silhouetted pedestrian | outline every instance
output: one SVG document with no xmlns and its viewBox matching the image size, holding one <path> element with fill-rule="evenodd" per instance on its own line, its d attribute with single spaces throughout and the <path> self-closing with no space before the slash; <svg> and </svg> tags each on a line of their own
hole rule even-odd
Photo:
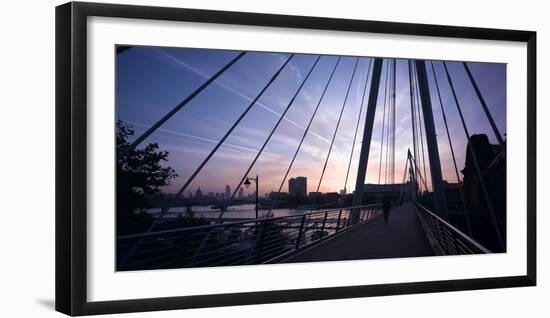
<svg viewBox="0 0 550 318">
<path fill-rule="evenodd" d="M 385 196 L 383 202 L 383 210 L 384 220 L 386 224 L 388 220 L 391 207 L 391 205 L 390 198 L 387 196 Z"/>
</svg>

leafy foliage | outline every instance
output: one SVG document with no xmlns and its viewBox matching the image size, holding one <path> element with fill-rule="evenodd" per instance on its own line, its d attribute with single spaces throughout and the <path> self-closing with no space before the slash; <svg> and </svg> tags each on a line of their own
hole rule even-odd
<svg viewBox="0 0 550 318">
<path fill-rule="evenodd" d="M 116 145 L 117 157 L 116 162 L 117 166 L 116 176 L 117 196 L 116 200 L 117 214 L 117 234 L 122 235 L 144 232 L 152 223 L 152 216 L 144 210 L 148 207 L 148 199 L 159 193 L 162 187 L 170 185 L 171 180 L 177 176 L 174 169 L 168 166 L 164 166 L 163 163 L 168 161 L 168 152 L 164 151 L 159 151 L 159 147 L 157 143 L 150 143 L 143 148 L 131 148 L 128 138 L 134 134 L 134 130 L 128 125 L 119 120 L 116 122 Z"/>
</svg>

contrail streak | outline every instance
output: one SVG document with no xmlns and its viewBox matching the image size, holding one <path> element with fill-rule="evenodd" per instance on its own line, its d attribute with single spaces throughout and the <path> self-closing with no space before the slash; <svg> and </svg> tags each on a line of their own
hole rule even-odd
<svg viewBox="0 0 550 318">
<path fill-rule="evenodd" d="M 163 128 L 159 128 L 158 131 L 159 131 L 175 135 L 189 138 L 202 141 L 209 143 L 215 144 L 219 141 L 212 139 L 206 138 L 198 136 L 180 132 Z M 257 149 L 247 147 L 233 144 L 229 143 L 224 143 L 224 146 L 238 150 L 240 150 L 252 152 L 257 152 Z M 132 121 L 127 121 L 128 123 L 136 126 L 140 126 L 146 128 L 150 126 L 140 123 Z"/>
<path fill-rule="evenodd" d="M 175 63 L 182 66 L 200 76 L 204 78 L 209 78 L 209 76 L 198 69 L 157 48 L 153 48 L 158 52 Z M 237 90 L 230 86 L 219 81 L 212 82 L 213 83 L 235 94 L 240 97 L 249 101 L 254 100 L 251 97 Z M 257 100 L 256 104 L 273 114 L 281 118 L 282 114 L 274 110 L 268 106 L 264 104 Z M 330 145 L 331 141 L 316 133 L 310 130 L 308 133 L 318 138 L 324 142 Z M 283 120 L 301 129 L 301 130 L 305 130 L 306 128 L 298 123 L 292 120 L 285 117 Z M 336 145 L 332 146 L 337 149 Z"/>
</svg>

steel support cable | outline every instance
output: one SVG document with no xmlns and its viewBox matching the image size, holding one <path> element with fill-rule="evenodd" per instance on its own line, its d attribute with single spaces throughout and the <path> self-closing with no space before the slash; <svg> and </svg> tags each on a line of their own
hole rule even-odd
<svg viewBox="0 0 550 318">
<path fill-rule="evenodd" d="M 288 168 L 285 173 L 284 177 L 278 189 L 278 192 L 281 192 L 283 186 L 296 158 L 306 137 L 309 131 L 309 129 L 314 119 L 323 100 L 326 92 L 331 82 L 337 68 L 341 60 L 341 57 L 339 57 L 333 68 L 326 84 L 323 90 L 318 102 L 305 130 L 303 135 L 290 163 Z"/>
<path fill-rule="evenodd" d="M 390 168 L 390 182 L 393 184 L 395 181 L 395 154 L 396 132 L 396 83 L 397 77 L 396 79 L 397 74 L 396 70 L 397 66 L 395 58 L 392 63 L 392 69 L 393 73 L 391 85 L 392 85 L 391 90 L 391 101 L 390 103 L 392 111 L 392 118 L 391 116 L 392 124 L 391 147 Z"/>
<path fill-rule="evenodd" d="M 216 145 L 193 173 L 168 204 L 161 212 L 160 217 L 164 216 L 172 206 L 185 190 L 191 183 L 198 174 L 220 147 L 233 131 L 250 110 L 256 103 L 264 93 L 271 85 L 290 61 L 293 58 L 294 54 L 291 54 L 288 58 L 282 65 L 274 74 L 268 82 L 249 105 L 247 107 L 245 110 L 226 133 L 218 142 Z"/>
<path fill-rule="evenodd" d="M 364 100 L 366 93 L 367 86 L 372 64 L 372 60 L 373 59 L 369 60 L 369 65 L 367 70 L 367 74 L 365 80 L 365 84 L 362 96 L 360 109 L 357 120 L 356 125 L 355 132 L 352 144 L 352 147 L 348 164 L 345 181 L 344 186 L 344 190 L 347 194 L 347 185 L 350 169 L 354 151 L 357 134 L 363 108 Z"/>
<path fill-rule="evenodd" d="M 318 56 L 315 61 L 313 65 L 308 72 L 306 76 L 287 105 L 284 111 L 275 125 L 272 129 L 270 133 L 260 149 L 244 174 L 242 178 L 237 186 L 234 191 L 230 199 L 230 202 L 234 198 L 242 184 L 244 182 L 253 166 L 254 166 L 257 160 L 260 156 L 273 135 L 284 118 L 284 117 L 293 104 L 305 84 L 318 63 L 321 56 Z M 222 213 L 220 217 L 224 214 Z"/>
<path fill-rule="evenodd" d="M 357 69 L 358 61 L 359 63 L 359 59 L 358 57 L 355 63 L 352 75 L 346 93 L 345 97 L 339 116 L 335 130 L 333 135 L 332 138 L 329 149 L 323 168 L 317 188 L 316 192 L 320 192 L 319 191 L 324 175 L 328 162 L 338 130 L 345 107 L 347 103 L 347 101 L 349 94 L 353 81 Z"/>
<path fill-rule="evenodd" d="M 494 228 L 500 248 L 504 250 L 505 246 L 501 231 L 496 218 L 495 212 L 492 205 L 490 198 L 477 158 L 477 156 L 473 148 L 473 144 L 470 144 L 470 135 L 466 124 L 464 118 L 451 78 L 447 67 L 446 62 L 442 62 L 445 69 L 447 79 L 449 83 L 454 100 L 458 110 L 463 127 L 467 140 L 468 144 L 467 148 L 468 148 L 473 161 L 475 169 L 479 179 L 482 190 L 489 212 Z"/>
<path fill-rule="evenodd" d="M 402 180 L 402 186 L 405 182 L 406 180 L 406 174 L 408 167 L 408 160 L 406 160 L 406 166 L 405 166 L 403 175 Z"/>
<path fill-rule="evenodd" d="M 415 155 L 415 165 L 418 164 L 418 166 L 422 163 L 420 157 L 424 155 L 424 150 L 423 135 L 421 135 L 422 121 L 419 112 L 420 105 L 419 94 L 418 80 L 415 66 L 413 63 L 413 90 L 415 99 L 414 104 L 415 119 L 416 127 L 415 125 L 417 140 L 417 152 Z M 425 160 L 423 166 L 424 175 L 426 175 L 425 164 Z M 428 191 L 426 184 L 423 185 L 425 186 L 424 190 Z M 416 160 L 418 157 L 418 163 Z"/>
<path fill-rule="evenodd" d="M 386 69 L 384 84 L 384 94 L 383 113 L 382 132 L 380 142 L 380 148 L 379 165 L 378 184 L 380 184 L 381 174 L 383 149 L 384 149 L 384 139 L 386 127 L 385 122 L 386 124 L 386 115 L 387 87 L 387 83 L 388 75 L 389 71 L 387 66 Z"/>
<path fill-rule="evenodd" d="M 413 159 L 416 165 L 420 159 L 421 150 L 418 148 L 422 146 L 420 143 L 419 128 L 418 126 L 422 124 L 418 122 L 417 112 L 416 108 L 418 107 L 417 102 L 418 104 L 416 88 L 417 90 L 416 81 L 417 77 L 415 65 L 414 63 L 411 63 L 412 85 L 413 85 L 412 90 L 413 94 L 412 109 L 414 116 L 414 120 L 415 140 L 416 149 L 413 155 Z"/>
<path fill-rule="evenodd" d="M 203 161 L 177 193 L 169 202 L 166 206 L 162 208 L 160 213 L 157 217 L 145 232 L 147 233 L 153 230 L 157 224 L 164 216 L 193 180 L 225 140 L 253 106 L 278 76 L 280 73 L 290 61 L 295 54 L 290 54 L 289 56 L 279 69 L 274 74 L 268 82 L 258 94 L 254 100 L 250 103 L 246 109 L 240 116 L 230 129 L 228 130 L 224 136 L 211 151 L 207 157 Z M 121 261 L 123 263 L 134 254 L 142 243 L 142 238 L 132 247 Z M 226 69 L 233 64 L 247 52 L 243 52 L 223 68 Z M 223 71 L 215 74 L 219 76 Z M 211 79 L 210 83 L 214 80 Z M 165 122 L 169 117 L 164 120 Z M 179 104 L 182 105 L 183 102 Z M 178 108 L 185 106 L 184 105 Z"/>
<path fill-rule="evenodd" d="M 418 174 L 421 174 L 421 165 L 422 167 L 421 157 L 423 149 L 423 140 L 421 139 L 420 130 L 422 126 L 421 118 L 418 114 L 418 108 L 421 107 L 419 100 L 419 91 L 418 93 L 419 88 L 417 84 L 418 76 L 415 64 L 412 64 L 413 83 L 414 103 L 413 101 L 415 118 L 416 142 L 416 146 L 417 152 L 413 158 L 415 162 L 416 170 Z M 424 182 L 424 192 L 428 190 L 426 182 Z M 424 169 L 424 175 L 426 174 Z"/>
<path fill-rule="evenodd" d="M 414 106 L 414 91 L 413 78 L 412 67 L 412 63 L 409 59 L 408 63 L 409 87 L 410 98 L 411 112 L 411 122 L 413 137 L 413 146 L 414 160 L 416 160 L 417 152 L 417 146 L 416 141 L 417 143 L 416 130 L 416 126 Z M 416 164 L 414 165 L 415 181 L 416 179 L 416 175 L 417 173 L 416 168 Z"/>
<path fill-rule="evenodd" d="M 391 156 L 391 150 L 390 145 L 391 141 L 392 125 L 391 119 L 392 115 L 391 100 L 391 94 L 390 89 L 391 91 L 392 74 L 390 60 L 388 60 L 388 68 L 389 68 L 388 72 L 389 76 L 387 86 L 388 84 L 388 101 L 387 99 L 388 105 L 388 124 L 387 126 L 388 130 L 386 134 L 386 159 L 384 175 L 384 184 L 388 184 L 389 177 L 388 174 L 390 164 Z M 387 186 L 386 189 L 387 191 Z"/>
<path fill-rule="evenodd" d="M 413 161 L 413 157 L 410 151 L 410 149 L 408 149 L 407 155 L 407 159 L 410 163 L 410 175 L 411 181 L 413 184 L 414 188 L 416 192 L 415 197 L 415 201 L 418 194 L 418 187 L 419 185 L 417 180 L 417 176 L 416 167 Z"/>
<path fill-rule="evenodd" d="M 400 192 L 399 201 L 401 201 L 403 196 L 404 188 L 407 173 L 409 158 L 408 160 L 407 158 L 406 163 L 404 170 Z"/>
<path fill-rule="evenodd" d="M 416 76 L 415 79 L 415 83 L 416 105 L 416 109 L 418 117 L 418 125 L 420 137 L 420 145 L 422 157 L 423 170 L 425 178 L 427 178 L 426 166 L 425 157 L 425 150 L 424 141 L 423 134 L 424 136 L 423 127 L 423 122 L 421 114 L 420 106 L 420 102 L 418 78 Z M 428 191 L 427 187 L 425 190 Z"/>
<path fill-rule="evenodd" d="M 505 153 L 505 145 L 504 141 L 492 116 L 477 84 L 466 62 L 462 62 L 465 69 L 478 98 L 483 109 L 487 117 L 495 136 L 499 143 L 504 153 Z"/>
<path fill-rule="evenodd" d="M 211 77 L 192 93 L 188 96 L 148 129 L 144 133 L 131 143 L 129 147 L 123 151 L 126 153 L 132 150 L 140 144 L 144 140 L 169 119 L 181 109 L 185 106 L 200 93 L 213 82 L 229 68 L 244 56 L 247 52 L 241 52 Z"/>
<path fill-rule="evenodd" d="M 412 62 L 410 66 L 411 68 L 411 90 L 412 94 L 411 99 L 411 109 L 413 137 L 413 153 L 411 157 L 415 164 L 414 165 L 415 179 L 418 183 L 418 177 L 419 171 L 417 171 L 416 158 L 418 158 L 420 153 L 419 147 L 418 124 L 419 126 L 416 109 L 416 105 L 417 99 L 414 70 L 414 65 Z M 420 183 L 418 187 L 419 192 L 422 191 L 422 184 Z"/>
<path fill-rule="evenodd" d="M 417 165 L 417 163 L 414 157 L 413 156 L 412 160 L 415 167 L 416 172 L 417 170 L 417 175 L 420 176 L 420 179 L 422 183 L 423 183 L 425 188 L 427 189 L 427 183 L 420 170 Z"/>
<path fill-rule="evenodd" d="M 423 183 L 425 187 L 426 189 L 427 187 L 426 181 L 422 175 L 422 174 L 419 168 L 418 168 L 416 160 L 413 155 L 411 155 L 412 163 L 414 166 L 414 170 L 416 171 L 416 175 L 421 177 L 420 178 L 421 184 Z M 415 179 L 418 179 L 416 176 Z"/>
<path fill-rule="evenodd" d="M 389 146 L 389 142 L 390 136 L 389 138 L 391 127 L 390 118 L 390 114 L 391 110 L 389 104 L 389 93 L 387 96 L 387 100 L 384 101 L 388 103 L 387 107 L 387 121 L 386 130 L 387 128 L 386 135 L 385 139 L 386 137 L 385 164 L 385 177 L 384 182 L 385 186 L 387 184 L 388 176 L 388 164 Z M 386 80 L 386 85 L 389 91 L 390 84 L 389 86 L 389 81 L 391 81 L 391 74 L 389 71 L 389 59 L 388 61 L 388 72 L 389 76 Z M 387 187 L 385 187 L 386 192 L 387 191 Z"/>
<path fill-rule="evenodd" d="M 441 108 L 442 114 L 443 119 L 447 135 L 453 162 L 455 173 L 459 187 L 459 192 L 464 214 L 466 221 L 468 232 L 471 237 L 472 235 L 472 231 L 468 212 L 466 206 L 463 190 L 461 187 L 461 181 L 455 155 L 453 146 L 451 138 L 449 131 L 448 124 L 444 107 L 441 96 L 438 82 L 433 61 L 430 61 L 435 84 L 438 97 Z"/>
</svg>

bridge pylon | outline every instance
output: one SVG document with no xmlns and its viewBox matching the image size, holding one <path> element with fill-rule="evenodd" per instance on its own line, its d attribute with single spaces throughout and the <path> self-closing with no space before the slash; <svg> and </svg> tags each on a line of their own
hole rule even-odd
<svg viewBox="0 0 550 318">
<path fill-rule="evenodd" d="M 374 63 L 367 108 L 360 154 L 352 206 L 361 206 L 363 202 L 364 186 L 371 142 L 377 102 L 383 59 L 379 58 L 375 58 L 373 63 Z M 360 210 L 356 208 L 352 210 L 351 219 L 352 224 L 359 222 L 360 216 Z"/>
</svg>

